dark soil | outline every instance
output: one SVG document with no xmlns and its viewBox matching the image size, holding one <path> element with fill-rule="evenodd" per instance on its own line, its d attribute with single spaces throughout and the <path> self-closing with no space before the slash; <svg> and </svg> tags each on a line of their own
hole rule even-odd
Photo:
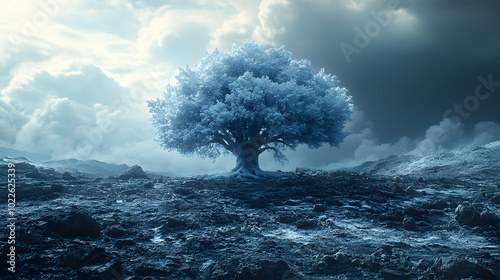
<svg viewBox="0 0 500 280">
<path fill-rule="evenodd" d="M 251 181 L 195 178 L 159 178 L 123 180 L 112 178 L 76 178 L 68 175 L 56 177 L 32 169 L 27 177 L 21 172 L 17 178 L 16 200 L 16 278 L 6 269 L 1 273 L 3 279 L 284 279 L 500 279 L 500 236 L 498 186 L 456 179 L 432 179 L 404 177 L 389 178 L 344 172 L 318 172 L 284 173 L 282 178 Z M 5 265 L 9 248 L 5 226 L 0 261 Z M 7 197 L 5 187 L 1 196 Z"/>
</svg>

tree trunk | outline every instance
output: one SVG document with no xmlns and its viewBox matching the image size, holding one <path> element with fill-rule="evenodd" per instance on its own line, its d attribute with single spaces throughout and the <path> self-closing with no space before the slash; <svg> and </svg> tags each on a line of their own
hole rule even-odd
<svg viewBox="0 0 500 280">
<path fill-rule="evenodd" d="M 231 171 L 234 172 L 239 173 L 243 175 L 258 176 L 263 173 L 259 166 L 258 158 L 259 154 L 258 152 L 258 148 L 254 147 L 248 147 L 243 149 L 239 149 L 235 154 L 236 158 L 236 167 Z"/>
</svg>

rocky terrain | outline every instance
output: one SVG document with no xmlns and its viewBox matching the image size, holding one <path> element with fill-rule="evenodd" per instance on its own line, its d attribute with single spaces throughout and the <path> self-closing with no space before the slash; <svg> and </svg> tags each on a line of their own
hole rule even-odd
<svg viewBox="0 0 500 280">
<path fill-rule="evenodd" d="M 430 279 L 500 279 L 500 198 L 499 185 L 491 182 L 441 176 L 392 176 L 367 173 L 359 170 L 330 172 L 302 169 L 271 179 L 250 181 L 205 177 L 173 178 L 148 175 L 136 166 L 117 177 L 92 177 L 16 162 L 16 226 L 16 275 L 4 269 L 1 279 L 151 279 Z M 9 248 L 7 242 L 8 229 L 4 228 L 0 261 L 5 265 Z M 1 196 L 7 197 L 7 188 L 2 188 Z M 2 165 L 3 174 L 7 174 L 7 165 Z M 6 211 L 1 211 L 5 222 L 7 217 Z"/>
</svg>

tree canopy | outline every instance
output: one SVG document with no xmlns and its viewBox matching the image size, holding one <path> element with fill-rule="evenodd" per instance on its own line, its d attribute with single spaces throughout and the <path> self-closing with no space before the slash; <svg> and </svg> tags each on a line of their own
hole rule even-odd
<svg viewBox="0 0 500 280">
<path fill-rule="evenodd" d="M 326 143 L 334 146 L 339 145 L 349 133 L 342 131 L 352 112 L 352 103 L 346 89 L 341 87 L 336 77 L 325 73 L 323 69 L 315 75 L 309 60 L 292 60 L 291 55 L 284 47 L 265 49 L 263 45 L 252 42 L 248 42 L 239 47 L 235 46 L 228 52 L 215 51 L 207 54 L 196 66 L 180 69 L 174 85 L 167 85 L 163 99 L 152 100 L 148 101 L 153 123 L 158 131 L 158 140 L 161 146 L 169 150 L 176 150 L 185 155 L 195 154 L 215 158 L 225 152 L 231 153 L 237 157 L 237 166 L 233 171 L 257 176 L 261 172 L 258 162 L 258 156 L 265 151 L 271 151 L 277 160 L 285 160 L 282 151 L 286 147 L 294 149 L 301 143 L 315 149 Z"/>
</svg>

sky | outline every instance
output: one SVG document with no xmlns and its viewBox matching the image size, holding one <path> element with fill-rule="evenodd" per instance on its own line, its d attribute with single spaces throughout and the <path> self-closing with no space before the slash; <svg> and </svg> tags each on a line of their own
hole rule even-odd
<svg viewBox="0 0 500 280">
<path fill-rule="evenodd" d="M 284 165 L 274 162 L 270 155 L 261 155 L 261 168 L 269 170 L 293 170 L 297 167 L 333 169 L 399 154 L 417 154 L 450 150 L 460 145 L 475 144 L 480 145 L 500 140 L 500 53 L 500 2 L 493 0 L 468 1 L 464 0 L 309 0 L 266 0 L 254 1 L 232 0 L 173 0 L 169 1 L 97 0 L 18 0 L 3 4 L 0 13 L 0 146 L 48 155 L 54 159 L 95 159 L 114 163 L 139 164 L 148 170 L 187 175 L 229 171 L 235 164 L 234 157 L 222 157 L 214 161 L 198 157 L 185 157 L 174 151 L 160 150 L 145 101 L 162 97 L 167 83 L 174 83 L 179 67 L 193 66 L 208 52 L 218 49 L 224 51 L 250 40 L 272 47 L 283 46 L 293 54 L 293 59 L 309 59 L 316 72 L 322 69 L 337 76 L 342 86 L 347 88 L 355 105 L 352 119 L 344 130 L 352 132 L 339 147 L 325 146 L 313 151 L 305 147 L 285 152 L 289 160 Z"/>
</svg>

